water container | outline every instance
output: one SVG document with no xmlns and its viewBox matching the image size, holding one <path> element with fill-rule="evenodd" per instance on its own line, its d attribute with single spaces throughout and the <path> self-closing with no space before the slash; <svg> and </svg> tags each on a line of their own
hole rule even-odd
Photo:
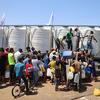
<svg viewBox="0 0 100 100">
<path fill-rule="evenodd" d="M 63 57 L 68 59 L 72 58 L 72 54 L 73 56 L 72 51 L 63 51 Z"/>
</svg>

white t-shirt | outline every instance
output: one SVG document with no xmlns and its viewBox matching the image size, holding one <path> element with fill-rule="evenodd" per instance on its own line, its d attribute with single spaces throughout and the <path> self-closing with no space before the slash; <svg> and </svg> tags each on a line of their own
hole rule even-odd
<svg viewBox="0 0 100 100">
<path fill-rule="evenodd" d="M 17 64 L 18 58 L 18 57 L 22 54 L 18 51 L 14 53 L 14 56 Z"/>
</svg>

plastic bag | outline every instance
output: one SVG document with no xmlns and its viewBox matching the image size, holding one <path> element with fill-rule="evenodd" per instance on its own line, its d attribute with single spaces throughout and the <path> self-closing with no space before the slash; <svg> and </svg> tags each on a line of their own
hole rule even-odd
<svg viewBox="0 0 100 100">
<path fill-rule="evenodd" d="M 74 82 L 77 83 L 79 83 L 79 73 L 76 73 L 74 78 Z"/>
<path fill-rule="evenodd" d="M 85 79 L 85 70 L 82 70 L 82 79 Z"/>
<path fill-rule="evenodd" d="M 68 77 L 67 75 L 68 79 L 69 80 L 73 79 L 73 75 L 74 76 L 72 72 L 68 72 Z"/>
<path fill-rule="evenodd" d="M 5 78 L 10 78 L 10 72 L 11 71 L 7 70 L 5 72 Z"/>
<path fill-rule="evenodd" d="M 42 71 L 39 71 L 38 74 L 40 77 L 44 75 L 43 74 Z"/>
<path fill-rule="evenodd" d="M 51 77 L 51 72 L 50 68 L 47 68 L 47 76 L 50 77 Z"/>
</svg>

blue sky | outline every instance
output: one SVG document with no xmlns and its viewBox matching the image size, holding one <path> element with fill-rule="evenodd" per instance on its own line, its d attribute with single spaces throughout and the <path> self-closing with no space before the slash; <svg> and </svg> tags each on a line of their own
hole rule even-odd
<svg viewBox="0 0 100 100">
<path fill-rule="evenodd" d="M 0 0 L 0 15 L 1 17 L 3 12 L 4 13 L 6 14 L 6 19 L 5 23 L 8 24 L 47 24 L 49 20 L 52 9 L 54 12 L 54 24 L 56 24 L 63 25 L 61 24 L 68 25 L 100 25 L 100 0 Z"/>
</svg>

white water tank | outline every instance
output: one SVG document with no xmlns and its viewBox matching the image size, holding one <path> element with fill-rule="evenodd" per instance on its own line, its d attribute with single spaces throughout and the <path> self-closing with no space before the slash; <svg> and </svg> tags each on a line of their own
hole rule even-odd
<svg viewBox="0 0 100 100">
<path fill-rule="evenodd" d="M 97 38 L 97 44 L 94 40 L 93 45 L 94 51 L 96 55 L 96 56 L 100 57 L 100 31 L 95 31 L 95 33 L 94 33 L 96 40 Z"/>
<path fill-rule="evenodd" d="M 4 46 L 3 45 L 3 31 L 4 30 L 0 29 L 0 47 Z"/>
<path fill-rule="evenodd" d="M 26 32 L 27 34 L 26 29 L 27 28 L 15 28 L 11 30 L 9 34 L 8 45 L 10 48 L 14 48 L 15 52 L 16 51 L 20 48 L 23 48 L 21 49 L 25 50 L 27 42 L 28 42 Z"/>
<path fill-rule="evenodd" d="M 6 41 L 6 37 L 4 29 L 1 27 L 0 28 L 0 47 L 5 47 Z"/>
<path fill-rule="evenodd" d="M 31 33 L 30 38 L 31 42 L 31 46 L 32 46 L 38 51 L 39 50 L 43 53 L 47 52 L 46 51 L 46 50 L 50 50 L 51 36 L 51 31 L 47 29 L 39 28 L 36 29 Z"/>
</svg>

